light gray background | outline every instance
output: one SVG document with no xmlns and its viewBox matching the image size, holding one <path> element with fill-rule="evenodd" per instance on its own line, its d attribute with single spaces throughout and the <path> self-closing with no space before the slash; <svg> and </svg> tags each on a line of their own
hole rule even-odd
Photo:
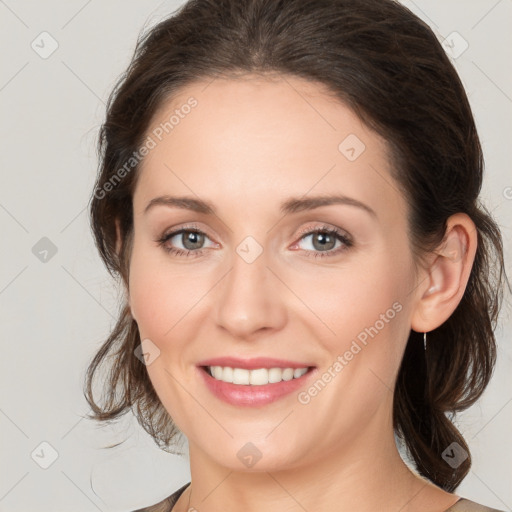
<svg viewBox="0 0 512 512">
<path fill-rule="evenodd" d="M 86 364 L 109 332 L 117 312 L 118 293 L 96 253 L 89 228 L 86 208 L 93 186 L 97 165 L 95 145 L 108 93 L 129 62 L 140 30 L 159 21 L 183 2 L 99 0 L 45 1 L 0 0 L 0 31 L 2 54 L 0 77 L 1 129 L 1 168 L 0 210 L 1 236 L 0 299 L 2 351 L 0 411 L 1 447 L 0 512 L 127 511 L 160 500 L 190 480 L 187 460 L 160 451 L 129 415 L 115 426 L 100 428 L 82 417 L 88 407 L 81 393 Z M 452 57 L 468 44 L 468 49 L 453 59 L 466 87 L 475 114 L 486 158 L 487 170 L 482 197 L 501 225 L 505 241 L 508 273 L 511 277 L 512 179 L 511 167 L 512 83 L 511 71 L 512 41 L 512 0 L 445 1 L 404 0 L 405 4 L 432 26 L 439 38 L 453 42 Z M 512 392 L 511 379 L 512 355 L 509 297 L 497 335 L 499 346 L 498 363 L 493 380 L 479 403 L 458 417 L 458 424 L 469 443 L 474 460 L 471 472 L 456 493 L 506 511 L 512 508 Z M 58 252 L 42 263 L 32 249 L 45 236 L 54 244 Z M 30 46 L 39 44 L 39 52 L 50 49 L 50 38 L 39 35 L 46 30 L 58 44 L 56 52 L 44 59 Z M 40 443 L 47 441 L 59 456 L 46 470 L 38 465 L 51 462 L 52 449 Z M 108 450 L 101 447 L 127 438 L 121 446 Z"/>
</svg>

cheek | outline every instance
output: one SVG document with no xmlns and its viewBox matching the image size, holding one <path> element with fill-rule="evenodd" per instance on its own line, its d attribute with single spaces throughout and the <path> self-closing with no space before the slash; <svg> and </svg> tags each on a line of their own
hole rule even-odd
<svg viewBox="0 0 512 512">
<path fill-rule="evenodd" d="M 397 282 L 393 270 L 381 262 L 371 261 L 364 265 L 348 265 L 336 271 L 316 272 L 314 279 L 305 272 L 301 276 L 293 275 L 294 292 L 303 302 L 309 311 L 304 310 L 311 318 L 315 317 L 321 328 L 322 323 L 327 336 L 331 335 L 345 339 L 355 335 L 379 319 L 379 315 L 386 312 L 399 297 Z"/>
<path fill-rule="evenodd" d="M 137 322 L 141 338 L 149 338 L 164 352 L 169 345 L 175 346 L 180 341 L 175 339 L 178 333 L 183 340 L 188 338 L 187 330 L 190 326 L 189 319 L 193 317 L 195 307 L 208 290 L 208 280 L 197 278 L 197 274 L 181 265 L 170 264 L 165 253 L 162 249 L 148 248 L 143 247 L 134 247 L 131 261 L 129 282 L 130 296 L 130 304 L 133 316 Z"/>
<path fill-rule="evenodd" d="M 134 243 L 130 267 L 129 285 L 130 303 L 132 314 L 138 325 L 141 339 L 150 338 L 157 343 L 173 325 L 173 305 L 176 301 L 177 290 L 173 290 L 168 276 L 162 268 L 162 263 L 156 256 L 157 250 L 146 248 L 141 244 Z"/>
<path fill-rule="evenodd" d="M 168 412 L 180 430 L 187 421 L 183 411 L 187 411 L 187 402 L 171 374 L 182 367 L 187 343 L 190 333 L 186 332 L 187 324 L 185 315 L 197 298 L 187 298 L 187 296 L 194 293 L 189 281 L 175 272 L 173 276 L 165 267 L 154 249 L 145 251 L 134 247 L 131 263 L 129 284 L 130 288 L 130 303 L 133 316 L 137 322 L 141 340 L 151 339 L 151 344 L 144 345 L 155 354 L 153 361 L 146 367 L 149 377 L 158 396 L 164 407 Z"/>
<path fill-rule="evenodd" d="M 298 293 L 302 293 L 307 298 L 306 302 L 310 309 L 321 322 L 316 320 L 318 327 L 317 332 L 324 332 L 323 341 L 334 361 L 338 355 L 348 354 L 346 359 L 377 370 L 390 378 L 394 366 L 398 365 L 407 338 L 408 312 L 407 293 L 410 283 L 407 271 L 407 261 L 393 261 L 389 258 L 382 258 L 360 268 L 351 267 L 336 274 L 315 279 L 315 287 L 308 286 L 309 292 L 306 296 L 306 279 Z"/>
</svg>

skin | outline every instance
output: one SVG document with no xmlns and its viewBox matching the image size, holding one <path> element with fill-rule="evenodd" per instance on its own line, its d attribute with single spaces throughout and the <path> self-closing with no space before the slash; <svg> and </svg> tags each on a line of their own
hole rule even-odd
<svg viewBox="0 0 512 512">
<path fill-rule="evenodd" d="M 134 196 L 134 244 L 130 262 L 129 303 L 143 339 L 149 338 L 161 353 L 146 369 L 163 405 L 189 441 L 192 493 L 185 491 L 173 510 L 183 512 L 188 504 L 201 512 L 282 510 L 442 512 L 459 499 L 414 474 L 402 460 L 394 442 L 391 416 L 394 383 L 410 330 L 426 333 L 442 324 L 456 308 L 464 292 L 476 251 L 476 227 L 465 213 L 449 218 L 446 242 L 430 257 L 425 268 L 415 266 L 407 234 L 407 209 L 405 200 L 391 176 L 386 144 L 345 105 L 327 94 L 321 85 L 288 76 L 271 80 L 250 76 L 190 84 L 162 106 L 153 119 L 148 134 L 192 96 L 199 102 L 144 159 Z M 320 377 L 367 327 L 372 326 L 397 301 L 402 308 L 308 404 L 299 403 L 296 392 L 263 407 L 236 407 L 214 398 L 199 377 L 196 363 L 207 358 L 226 355 L 276 357 L 314 364 Z M 154 240 L 192 221 L 205 235 L 202 255 L 180 256 L 169 254 Z M 331 205 L 282 216 L 278 208 L 285 199 L 336 193 L 357 199 L 375 210 L 375 218 L 360 208 L 348 205 Z M 216 210 L 216 216 L 160 205 L 143 212 L 150 199 L 166 194 L 210 200 Z M 344 244 L 338 241 L 322 249 L 315 235 L 300 234 L 302 228 L 314 229 L 333 226 L 350 235 L 353 245 L 335 255 L 315 258 L 312 254 L 336 250 Z M 349 134 L 354 134 L 367 146 L 357 159 L 350 162 L 337 147 Z M 248 235 L 255 239 L 264 252 L 250 264 L 236 253 L 236 248 Z M 244 467 L 236 453 L 249 441 L 263 454 L 253 468 Z M 165 243 L 183 250 L 188 240 L 179 234 Z"/>
</svg>

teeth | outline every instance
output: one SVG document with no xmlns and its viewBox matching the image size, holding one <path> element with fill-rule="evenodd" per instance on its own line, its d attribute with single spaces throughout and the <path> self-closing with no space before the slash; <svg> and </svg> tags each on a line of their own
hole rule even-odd
<svg viewBox="0 0 512 512">
<path fill-rule="evenodd" d="M 307 367 L 298 369 L 288 368 L 283 369 L 279 368 L 271 368 L 269 369 L 263 368 L 251 370 L 236 368 L 216 366 L 207 367 L 211 376 L 218 380 L 239 385 L 265 385 L 271 383 L 276 383 L 283 380 L 288 381 L 302 376 L 309 371 Z"/>
</svg>

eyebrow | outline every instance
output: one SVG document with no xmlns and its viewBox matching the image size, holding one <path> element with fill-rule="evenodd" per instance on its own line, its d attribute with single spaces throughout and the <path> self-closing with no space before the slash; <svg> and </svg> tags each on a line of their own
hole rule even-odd
<svg viewBox="0 0 512 512">
<path fill-rule="evenodd" d="M 358 200 L 342 195 L 322 195 L 305 198 L 289 198 L 281 204 L 280 211 L 284 214 L 290 214 L 336 204 L 341 205 L 347 205 L 357 207 L 365 211 L 373 217 L 377 219 L 377 215 L 373 209 Z M 193 197 L 183 196 L 178 197 L 174 196 L 164 195 L 152 199 L 146 206 L 143 213 L 146 214 L 149 210 L 158 205 L 190 210 L 207 215 L 216 215 L 215 207 L 210 202 L 199 199 Z"/>
</svg>

